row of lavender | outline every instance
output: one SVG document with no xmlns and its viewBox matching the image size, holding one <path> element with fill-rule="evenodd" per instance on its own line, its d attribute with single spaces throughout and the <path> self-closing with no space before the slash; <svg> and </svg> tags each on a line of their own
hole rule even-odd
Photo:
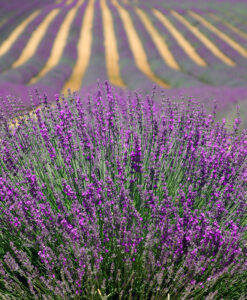
<svg viewBox="0 0 247 300">
<path fill-rule="evenodd" d="M 52 0 L 47 0 L 41 1 L 35 0 L 31 2 L 29 1 L 23 1 L 21 2 L 17 0 L 12 0 L 14 1 L 1 1 L 0 18 L 0 22 L 4 20 L 0 29 L 1 29 L 0 42 L 2 42 L 13 29 L 32 12 L 37 9 L 41 8 L 41 9 L 46 7 L 48 5 L 53 5 L 54 1 Z"/>
<path fill-rule="evenodd" d="M 234 73 L 234 82 L 229 71 L 229 67 L 225 65 L 206 48 L 203 44 L 199 43 L 197 38 L 162 7 L 157 6 L 167 17 L 183 34 L 190 43 L 194 45 L 199 55 L 205 59 L 209 67 L 203 68 L 196 66 L 188 57 L 177 43 L 174 38 L 154 16 L 147 9 L 146 12 L 155 24 L 159 32 L 166 37 L 171 51 L 181 67 L 181 72 L 174 70 L 169 67 L 161 60 L 156 47 L 144 27 L 131 7 L 125 4 L 135 24 L 136 30 L 143 43 L 152 71 L 167 82 L 173 87 L 208 85 L 221 85 L 240 86 L 245 84 L 246 80 L 245 67 L 246 63 L 246 59 L 242 59 L 238 53 L 230 48 L 227 44 L 201 26 L 200 30 L 221 46 L 221 49 L 240 65 L 232 69 Z M 0 60 L 0 66 L 1 72 L 5 71 L 0 78 L 4 82 L 10 82 L 20 84 L 26 84 L 32 76 L 36 75 L 48 57 L 55 37 L 61 23 L 69 8 L 63 8 L 60 13 L 51 24 L 49 28 L 49 33 L 42 40 L 35 54 L 28 62 L 16 69 L 9 69 L 11 65 L 18 57 L 31 34 L 42 20 L 54 6 L 49 6 L 34 20 L 29 25 L 26 30 L 19 38 L 8 53 L 3 56 Z M 50 77 L 55 78 L 54 87 L 58 90 L 71 73 L 73 66 L 76 62 L 76 44 L 79 40 L 75 38 L 74 50 L 68 47 L 64 51 L 61 61 L 61 68 L 53 70 L 45 77 L 41 79 L 40 84 L 50 82 Z M 95 4 L 94 32 L 95 34 L 94 43 L 102 45 L 100 52 L 94 47 L 92 47 L 91 56 L 92 60 L 99 56 L 99 61 L 104 61 L 104 54 L 102 26 L 102 19 L 98 0 Z M 83 82 L 84 87 L 98 78 L 102 79 L 106 78 L 106 69 L 104 64 L 101 72 L 95 69 L 95 62 L 90 63 Z M 125 44 L 118 38 L 118 41 L 123 47 L 118 46 L 120 59 L 119 63 L 121 69 L 122 61 L 125 65 L 133 65 L 133 55 L 130 50 L 128 40 Z M 119 21 L 119 15 L 112 3 L 108 2 L 109 8 L 111 9 L 114 20 L 116 35 L 118 37 L 118 31 L 123 31 L 121 28 L 117 29 L 123 25 Z M 77 15 L 78 19 L 78 23 L 74 20 L 69 37 L 75 35 L 75 30 L 79 33 L 83 16 L 83 8 Z M 123 73 L 122 77 L 126 81 L 129 88 L 136 85 Z M 137 67 L 134 73 L 137 77 L 141 78 L 146 77 Z M 128 64 L 121 55 L 121 50 L 126 52 L 128 49 Z M 230 35 L 239 42 L 240 40 L 233 31 Z M 75 53 L 70 58 L 68 64 L 68 54 Z M 146 87 L 146 81 L 151 81 L 147 77 L 143 84 Z M 84 9 L 87 4 L 85 0 Z M 191 17 L 186 16 L 187 20 Z M 58 79 L 56 83 L 56 76 Z M 130 81 L 132 84 L 128 85 Z"/>
<path fill-rule="evenodd" d="M 247 99 L 246 78 L 246 61 L 238 54 L 208 30 L 199 24 L 200 30 L 237 61 L 239 65 L 233 68 L 225 65 L 215 56 L 182 24 L 159 2 L 153 6 L 161 11 L 167 18 L 195 48 L 199 55 L 207 61 L 210 67 L 204 68 L 197 66 L 188 57 L 171 34 L 159 21 L 154 15 L 146 2 L 145 6 L 139 2 L 138 6 L 143 10 L 159 32 L 166 37 L 171 51 L 181 68 L 182 72 L 174 70 L 161 60 L 156 46 L 132 6 L 128 5 L 126 1 L 122 1 L 121 6 L 128 10 L 147 55 L 150 67 L 155 74 L 179 89 L 167 90 L 167 95 L 176 96 L 182 95 L 195 97 L 206 103 L 206 108 L 212 107 L 212 100 L 216 100 L 220 110 L 229 110 L 232 105 L 238 103 L 242 104 Z M 42 69 L 50 54 L 54 39 L 65 17 L 78 1 L 74 0 L 69 6 L 64 6 L 65 0 L 58 5 L 52 0 L 43 5 L 43 10 L 39 16 L 28 25 L 26 31 L 22 33 L 13 45 L 10 51 L 0 58 L 0 70 L 5 71 L 0 77 L 0 83 L 1 97 L 10 94 L 20 97 L 24 103 L 25 108 L 29 108 L 30 104 L 26 83 Z M 41 92 L 46 91 L 49 99 L 54 99 L 54 94 L 62 89 L 64 82 L 69 78 L 76 63 L 77 55 L 77 43 L 80 35 L 81 25 L 89 1 L 85 1 L 78 11 L 70 29 L 68 39 L 59 64 L 49 72 L 34 85 L 28 88 L 37 87 Z M 140 87 L 145 93 L 152 87 L 153 81 L 140 71 L 134 62 L 133 54 L 130 47 L 125 29 L 119 18 L 119 13 L 110 0 L 107 3 L 112 15 L 114 23 L 114 28 L 118 44 L 120 73 L 127 87 L 132 90 Z M 96 0 L 94 13 L 93 38 L 90 61 L 82 83 L 82 87 L 93 85 L 97 79 L 103 80 L 107 78 L 107 72 L 106 68 L 102 18 L 100 3 Z M 22 66 L 14 69 L 9 69 L 12 63 L 17 59 L 32 33 L 49 12 L 55 8 L 61 8 L 60 12 L 49 27 L 47 33 L 41 41 L 34 56 Z M 22 13 L 14 23 L 12 17 L 3 27 L 3 38 L 10 34 L 17 23 L 24 19 Z M 220 28 L 236 41 L 243 44 L 245 40 L 221 23 L 216 24 Z M 23 6 L 26 16 L 38 6 L 29 4 L 30 8 Z M 204 11 L 198 11 L 204 18 L 213 22 Z M 220 10 L 207 9 L 207 11 L 220 15 Z M 192 24 L 194 20 L 186 13 L 186 17 Z M 233 90 L 222 85 L 237 86 Z M 5 113 L 2 100 L 0 105 Z M 242 31 L 247 28 L 242 24 Z M 16 3 L 17 11 L 21 11 Z M 180 10 L 182 14 L 187 12 Z M 243 111 L 241 117 L 245 117 Z M 177 5 L 175 10 L 179 11 Z M 245 120 L 241 125 L 245 125 Z M 11 21 L 14 25 L 10 26 Z"/>
</svg>

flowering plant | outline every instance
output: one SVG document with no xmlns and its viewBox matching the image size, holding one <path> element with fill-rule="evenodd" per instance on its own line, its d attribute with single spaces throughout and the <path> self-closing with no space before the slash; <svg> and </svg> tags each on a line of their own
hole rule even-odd
<svg viewBox="0 0 247 300">
<path fill-rule="evenodd" d="M 51 109 L 46 97 L 41 109 L 36 109 L 36 119 L 22 120 L 12 135 L 6 121 L 1 123 L 0 167 L 0 289 L 1 297 L 24 299 L 94 299 L 136 299 L 194 299 L 243 299 L 246 290 L 247 260 L 246 230 L 247 220 L 246 185 L 247 175 L 246 171 L 247 137 L 246 130 L 239 134 L 238 127 L 241 121 L 239 117 L 235 120 L 233 131 L 229 133 L 223 124 L 214 121 L 215 110 L 212 115 L 206 115 L 202 106 L 190 100 L 187 105 L 174 103 L 163 97 L 161 103 L 153 103 L 155 92 L 144 100 L 139 93 L 127 95 L 122 91 L 117 92 L 105 81 L 105 88 L 100 86 L 83 102 L 75 92 L 61 103 L 57 94 L 55 108 Z"/>
</svg>

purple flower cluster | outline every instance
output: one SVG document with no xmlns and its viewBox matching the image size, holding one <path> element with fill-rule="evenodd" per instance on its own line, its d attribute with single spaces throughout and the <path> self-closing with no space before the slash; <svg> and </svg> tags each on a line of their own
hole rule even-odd
<svg viewBox="0 0 247 300">
<path fill-rule="evenodd" d="M 98 299 L 111 295 L 127 299 L 131 294 L 133 299 L 166 299 L 168 294 L 174 299 L 222 299 L 234 294 L 235 299 L 243 299 L 246 289 L 247 259 L 246 228 L 247 214 L 246 191 L 247 175 L 246 171 L 247 131 L 239 132 L 240 113 L 235 120 L 232 133 L 227 130 L 224 123 L 215 122 L 215 111 L 208 116 L 200 104 L 191 100 L 186 103 L 173 103 L 161 93 L 159 103 L 154 101 L 156 91 L 142 99 L 141 94 L 115 90 L 105 81 L 105 90 L 100 84 L 84 102 L 75 93 L 72 100 L 60 102 L 56 95 L 56 109 L 50 110 L 46 98 L 42 109 L 44 117 L 36 110 L 37 122 L 30 118 L 24 122 L 11 134 L 5 122 L 5 131 L 1 133 L 0 158 L 0 237 L 0 267 L 1 279 L 0 292 L 19 298 L 39 299 L 44 294 L 45 298 L 78 299 L 89 298 Z"/>
<path fill-rule="evenodd" d="M 227 66 L 217 57 L 181 23 L 169 13 L 169 9 L 174 9 L 182 14 L 189 20 L 186 10 L 193 9 L 201 14 L 215 7 L 220 11 L 217 5 L 213 6 L 203 2 L 196 5 L 194 1 L 173 1 L 152 1 L 152 5 L 146 1 L 139 2 L 131 1 L 118 1 L 128 13 L 141 40 L 148 58 L 148 62 L 152 71 L 160 78 L 170 83 L 172 87 L 204 86 L 208 85 L 215 86 L 246 86 L 246 60 L 239 55 L 224 42 L 207 31 L 204 31 L 221 49 L 226 52 L 238 62 L 238 66 L 233 68 Z M 65 6 L 65 0 L 57 5 L 55 1 L 47 0 L 38 5 L 31 4 L 24 1 L 23 7 L 15 1 L 11 4 L 3 4 L 3 10 L 9 13 L 13 10 L 8 21 L 1 27 L 0 42 L 6 38 L 20 22 L 33 12 L 35 8 L 42 8 L 42 12 L 30 23 L 15 42 L 9 51 L 0 58 L 0 90 L 2 96 L 6 84 L 12 84 L 17 96 L 28 99 L 26 90 L 19 91 L 19 84 L 25 85 L 33 75 L 37 74 L 46 61 L 51 49 L 55 36 L 65 14 L 72 6 L 76 4 L 76 0 L 72 2 L 69 6 Z M 85 1 L 73 23 L 63 55 L 58 65 L 37 82 L 34 87 L 47 94 L 51 99 L 55 93 L 60 92 L 64 84 L 69 77 L 76 62 L 77 54 L 77 45 L 83 17 L 89 2 Z M 152 81 L 137 67 L 118 11 L 111 1 L 106 2 L 114 21 L 114 31 L 117 38 L 120 73 L 128 88 L 134 91 L 137 87 L 148 93 L 152 86 Z M 83 88 L 93 84 L 98 79 L 102 80 L 107 78 L 104 51 L 104 39 L 102 29 L 102 15 L 99 1 L 95 1 L 92 50 L 89 64 L 82 83 Z M 35 55 L 26 63 L 16 69 L 10 70 L 11 65 L 19 56 L 22 50 L 28 41 L 32 33 L 49 12 L 56 7 L 62 7 L 61 12 L 51 24 Z M 181 69 L 177 71 L 170 68 L 162 60 L 155 44 L 134 10 L 134 5 L 142 9 L 156 28 L 166 39 L 168 46 Z M 208 67 L 200 67 L 186 55 L 172 35 L 153 14 L 151 10 L 152 6 L 161 11 L 195 48 L 199 55 L 208 63 Z M 237 14 L 237 8 L 232 12 Z M 202 4 L 202 10 L 198 9 Z M 242 43 L 243 39 L 237 39 Z"/>
</svg>

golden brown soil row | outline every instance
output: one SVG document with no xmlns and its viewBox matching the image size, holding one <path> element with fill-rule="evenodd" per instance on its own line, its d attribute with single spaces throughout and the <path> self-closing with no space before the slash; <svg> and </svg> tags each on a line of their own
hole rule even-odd
<svg viewBox="0 0 247 300">
<path fill-rule="evenodd" d="M 177 11 L 172 10 L 171 13 L 171 14 L 176 18 L 186 27 L 206 46 L 211 52 L 225 63 L 229 65 L 230 66 L 234 66 L 236 65 L 234 61 L 232 60 L 227 56 L 214 44 L 204 35 L 199 31 L 197 27 L 190 24 L 183 16 L 176 12 Z"/>
<path fill-rule="evenodd" d="M 194 48 L 183 36 L 161 12 L 156 9 L 152 9 L 154 14 L 167 29 L 173 36 L 174 38 L 178 43 L 181 47 L 192 60 L 197 64 L 203 67 L 207 66 L 207 64 L 204 59 L 201 58 Z"/>
<path fill-rule="evenodd" d="M 85 12 L 83 20 L 82 29 L 80 34 L 80 38 L 77 45 L 77 51 L 78 55 L 76 63 L 71 76 L 65 84 L 62 90 L 62 93 L 66 94 L 69 87 L 73 91 L 77 91 L 80 89 L 85 72 L 89 63 L 90 58 L 91 54 L 92 36 L 92 32 L 94 12 L 94 4 L 95 0 L 90 0 Z"/>
<path fill-rule="evenodd" d="M 10 35 L 0 46 L 0 57 L 6 53 L 7 53 L 19 36 L 25 29 L 28 25 L 30 23 L 35 19 L 40 12 L 40 10 L 37 10 L 34 12 L 27 18 L 18 26 L 15 29 Z"/>
<path fill-rule="evenodd" d="M 220 21 L 221 22 L 227 27 L 231 30 L 236 33 L 243 38 L 247 40 L 247 34 L 241 30 L 232 25 L 225 21 L 224 21 L 216 15 L 212 13 L 209 13 L 208 15 L 217 21 Z"/>
<path fill-rule="evenodd" d="M 58 14 L 60 10 L 61 9 L 56 8 L 51 11 L 46 17 L 43 21 L 33 33 L 27 44 L 23 50 L 19 58 L 12 64 L 11 68 L 16 68 L 22 65 L 28 61 L 35 53 L 41 41 L 45 35 L 49 26 Z"/>
<path fill-rule="evenodd" d="M 112 16 L 110 10 L 107 5 L 106 0 L 100 0 L 100 3 L 102 11 L 103 26 L 104 36 L 104 42 L 106 58 L 106 65 L 108 76 L 109 79 L 111 83 L 117 86 L 124 88 L 126 88 L 126 86 L 122 79 L 120 74 L 119 63 L 119 56 L 117 46 L 117 42 L 114 30 L 114 26 Z"/>
<path fill-rule="evenodd" d="M 94 6 L 95 0 L 90 0 L 87 7 L 83 18 L 80 37 L 77 47 L 78 56 L 73 70 L 71 76 L 64 85 L 61 92 L 66 94 L 69 87 L 72 91 L 78 91 L 82 85 L 83 79 L 91 57 L 92 31 L 94 16 Z M 165 88 L 170 88 L 169 84 L 160 78 L 151 70 L 145 50 L 127 9 L 120 5 L 118 0 L 111 0 L 119 14 L 120 20 L 123 24 L 134 59 L 135 63 L 139 70 L 155 83 Z M 119 55 L 117 45 L 117 38 L 115 34 L 113 20 L 110 9 L 108 8 L 106 0 L 100 0 L 101 9 L 102 13 L 106 64 L 108 76 L 111 84 L 121 87 L 127 87 L 121 77 L 119 63 Z M 73 20 L 80 6 L 86 0 L 80 0 L 71 9 L 66 16 L 62 24 L 52 47 L 51 54 L 42 70 L 35 76 L 29 80 L 28 85 L 35 83 L 44 76 L 58 64 L 62 56 Z M 164 36 L 159 33 L 145 12 L 136 6 L 133 8 L 148 32 L 158 50 L 161 57 L 166 64 L 172 68 L 179 71 L 180 67 L 169 48 Z M 50 24 L 59 13 L 60 8 L 54 8 L 46 17 L 43 21 L 33 33 L 26 46 L 23 50 L 19 58 L 13 63 L 12 68 L 19 67 L 29 60 L 35 53 Z M 166 16 L 156 9 L 152 9 L 153 13 L 172 35 L 177 42 L 187 55 L 197 64 L 203 67 L 208 66 L 203 58 L 199 56 L 195 49 L 172 24 Z M 225 55 L 222 51 L 184 17 L 172 9 L 171 14 L 181 22 L 186 27 L 217 57 L 230 66 L 236 66 L 235 62 L 229 57 Z M 189 14 L 194 18 L 216 34 L 242 55 L 247 58 L 247 50 L 204 19 L 199 15 L 189 10 Z M 41 11 L 36 11 L 20 24 L 0 47 L 0 56 L 6 53 L 11 47 L 18 37 L 25 29 L 28 25 Z M 62 2 L 67 5 L 73 2 L 70 0 Z M 240 32 L 235 27 L 231 26 L 236 32 Z"/>
<path fill-rule="evenodd" d="M 147 15 L 142 10 L 135 6 L 135 10 L 137 14 L 146 28 L 149 33 L 161 56 L 166 64 L 172 68 L 176 70 L 180 70 L 180 67 L 172 54 L 169 49 L 164 37 L 161 35 L 159 33 L 156 29 L 152 24 Z"/>
<path fill-rule="evenodd" d="M 126 32 L 128 40 L 132 53 L 133 53 L 136 66 L 149 78 L 154 82 L 161 86 L 165 88 L 170 88 L 170 85 L 162 80 L 153 73 L 149 64 L 148 61 L 144 48 L 140 39 L 136 31 L 133 23 L 127 10 L 120 5 L 119 4 L 117 0 L 112 0 L 112 4 L 115 6 L 119 13 L 122 22 Z"/>
<path fill-rule="evenodd" d="M 58 64 L 62 56 L 64 48 L 65 48 L 67 39 L 68 37 L 70 28 L 75 16 L 76 15 L 79 8 L 84 2 L 84 0 L 79 0 L 76 5 L 72 8 L 66 16 L 66 17 L 61 26 L 52 47 L 51 53 L 44 67 L 35 77 L 31 78 L 27 85 L 30 85 L 35 83 L 39 80 L 44 76 L 53 68 Z"/>
<path fill-rule="evenodd" d="M 230 37 L 219 30 L 218 29 L 203 18 L 201 16 L 194 12 L 189 10 L 189 14 L 195 19 L 205 26 L 207 28 L 216 34 L 223 40 L 228 44 L 235 50 L 244 57 L 247 58 L 247 50 L 245 49 L 240 45 L 232 39 Z"/>
</svg>

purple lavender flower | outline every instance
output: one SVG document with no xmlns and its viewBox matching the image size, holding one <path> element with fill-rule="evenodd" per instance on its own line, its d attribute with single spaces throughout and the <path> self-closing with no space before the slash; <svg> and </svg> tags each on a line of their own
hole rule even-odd
<svg viewBox="0 0 247 300">
<path fill-rule="evenodd" d="M 0 200 L 1 239 L 0 270 L 4 286 L 0 287 L 2 293 L 10 293 L 16 297 L 36 297 L 40 294 L 64 299 L 91 295 L 92 290 L 97 288 L 101 294 L 134 295 L 147 299 L 154 295 L 170 295 L 174 297 L 194 296 L 199 292 L 203 297 L 216 291 L 222 296 L 236 293 L 236 286 L 240 297 L 244 294 L 246 269 L 246 175 L 247 133 L 238 131 L 241 122 L 239 106 L 232 132 L 227 131 L 224 123 L 215 122 L 216 110 L 208 116 L 200 103 L 190 100 L 186 103 L 174 103 L 163 97 L 162 101 L 156 102 L 158 92 L 154 89 L 151 96 L 142 97 L 139 93 L 131 94 L 115 89 L 105 82 L 105 88 L 99 83 L 88 98 L 81 100 L 79 95 L 74 95 L 75 101 L 60 101 L 56 94 L 56 105 L 53 109 L 48 105 L 49 99 L 45 95 L 41 114 L 37 109 L 37 122 L 22 123 L 13 136 L 7 132 L 2 134 L 3 144 L 0 148 Z M 145 282 L 143 290 L 137 288 L 139 280 Z M 158 289 L 153 287 L 153 280 L 157 281 Z M 227 285 L 222 289 L 222 276 Z"/>
</svg>

